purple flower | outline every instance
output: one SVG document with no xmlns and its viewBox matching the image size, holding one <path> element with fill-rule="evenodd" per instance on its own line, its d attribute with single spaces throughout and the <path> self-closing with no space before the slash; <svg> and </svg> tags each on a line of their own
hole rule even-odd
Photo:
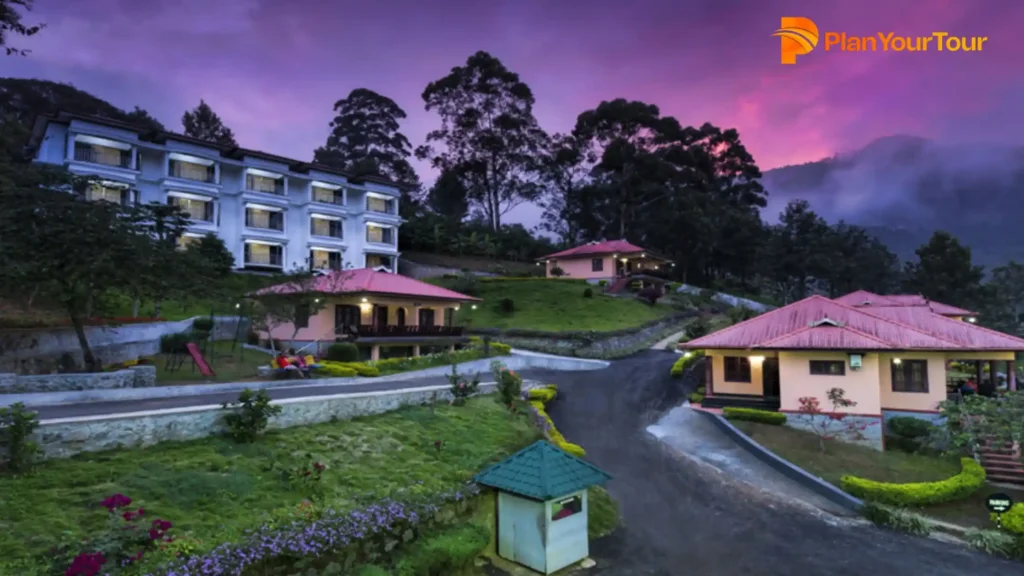
<svg viewBox="0 0 1024 576">
<path fill-rule="evenodd" d="M 105 499 L 101 503 L 102 506 L 113 512 L 118 509 L 123 508 L 131 504 L 132 499 L 119 493 L 117 493 Z"/>
</svg>

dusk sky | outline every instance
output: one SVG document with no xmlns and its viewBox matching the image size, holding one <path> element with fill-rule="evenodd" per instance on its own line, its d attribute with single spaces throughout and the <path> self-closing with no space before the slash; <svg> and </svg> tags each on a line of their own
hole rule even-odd
<svg viewBox="0 0 1024 576">
<path fill-rule="evenodd" d="M 46 22 L 47 28 L 31 39 L 14 38 L 12 44 L 32 51 L 28 57 L 0 57 L 0 75 L 65 81 L 126 109 L 141 105 L 172 130 L 181 130 L 180 115 L 203 97 L 234 131 L 241 145 L 304 160 L 325 140 L 334 102 L 355 88 L 366 87 L 391 97 L 410 114 L 402 129 L 416 146 L 438 120 L 422 109 L 421 90 L 479 49 L 489 51 L 522 77 L 535 91 L 537 118 L 549 132 L 570 130 L 578 114 L 603 100 L 621 97 L 652 102 L 685 124 L 711 123 L 736 129 L 762 169 L 819 159 L 891 134 L 914 134 L 944 141 L 1018 143 L 1024 114 L 1024 3 L 1019 0 L 720 0 L 611 2 L 606 0 L 370 0 L 36 0 L 24 23 Z M 781 16 L 805 16 L 816 22 L 821 33 L 925 35 L 938 31 L 960 36 L 988 36 L 983 52 L 824 52 L 824 37 L 816 50 L 789 67 L 780 64 L 779 39 L 772 37 Z M 534 210 L 518 210 L 511 220 L 535 220 Z M 418 165 L 426 183 L 435 178 L 425 166 Z"/>
</svg>

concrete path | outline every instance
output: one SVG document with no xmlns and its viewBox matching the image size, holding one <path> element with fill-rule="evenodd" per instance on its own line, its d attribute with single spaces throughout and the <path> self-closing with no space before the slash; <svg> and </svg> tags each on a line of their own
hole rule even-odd
<svg viewBox="0 0 1024 576">
<path fill-rule="evenodd" d="M 669 410 L 681 404 L 687 391 L 668 375 L 675 355 L 651 350 L 614 363 L 607 370 L 588 373 L 531 373 L 533 379 L 557 384 L 564 397 L 551 404 L 549 414 L 569 441 L 581 444 L 587 451 L 587 459 L 614 476 L 606 487 L 620 504 L 625 527 L 608 542 L 593 542 L 590 553 L 598 560 L 598 567 L 586 573 L 721 576 L 799 576 L 904 576 L 1021 575 L 1021 564 L 974 552 L 960 546 L 878 529 L 789 502 L 690 459 L 645 431 Z"/>
<path fill-rule="evenodd" d="M 685 335 L 685 331 L 679 331 L 658 342 L 651 347 L 652 350 L 666 350 L 668 345 L 680 339 Z"/>
</svg>

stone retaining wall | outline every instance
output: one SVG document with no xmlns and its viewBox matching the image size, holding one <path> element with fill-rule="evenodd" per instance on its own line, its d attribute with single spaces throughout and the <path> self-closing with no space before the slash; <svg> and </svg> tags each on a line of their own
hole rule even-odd
<svg viewBox="0 0 1024 576">
<path fill-rule="evenodd" d="M 84 367 L 80 345 L 73 328 L 0 330 L 0 372 L 13 372 L 21 374 L 48 374 L 57 371 L 63 357 L 67 357 L 78 368 Z M 91 349 L 104 365 L 127 361 L 158 353 L 160 337 L 189 330 L 195 318 L 180 321 L 131 324 L 119 326 L 87 326 L 85 330 Z M 236 330 L 242 323 L 241 334 L 247 330 L 248 319 L 236 317 L 223 316 L 215 318 L 215 326 L 211 337 L 216 340 L 229 340 L 235 337 Z"/>
<path fill-rule="evenodd" d="M 829 431 L 835 440 L 869 447 L 878 450 L 884 450 L 882 418 L 875 416 L 863 416 L 849 415 L 838 421 L 834 421 L 830 424 Z M 809 415 L 788 413 L 785 425 L 799 430 L 812 431 L 811 418 L 818 422 L 829 417 L 824 415 Z"/>
<path fill-rule="evenodd" d="M 36 393 L 91 390 L 154 387 L 156 383 L 156 368 L 151 365 L 141 365 L 115 371 L 96 373 L 76 373 L 21 376 L 9 373 L 0 375 L 0 394 Z"/>
<path fill-rule="evenodd" d="M 633 352 L 640 348 L 646 347 L 669 335 L 681 327 L 683 321 L 689 315 L 677 315 L 632 331 L 618 331 L 614 333 L 603 334 L 599 332 L 574 336 L 526 337 L 516 336 L 512 333 L 501 335 L 494 338 L 515 348 L 534 350 L 557 355 L 574 356 L 584 358 L 613 358 Z"/>
<path fill-rule="evenodd" d="M 218 405 L 157 412 L 49 420 L 44 420 L 36 431 L 34 439 L 42 448 L 44 458 L 62 458 L 85 452 L 92 452 L 125 447 L 149 446 L 159 442 L 193 440 L 216 434 L 223 430 L 223 416 L 227 412 Z M 345 394 L 276 401 L 284 410 L 270 420 L 269 428 L 276 429 L 327 422 L 336 419 L 347 419 L 392 411 L 405 406 L 450 401 L 452 397 L 447 386 L 433 386 L 406 390 Z M 480 393 L 490 393 L 496 391 L 496 383 L 480 383 Z M 523 387 L 528 389 L 540 386 L 537 382 L 524 382 Z"/>
</svg>

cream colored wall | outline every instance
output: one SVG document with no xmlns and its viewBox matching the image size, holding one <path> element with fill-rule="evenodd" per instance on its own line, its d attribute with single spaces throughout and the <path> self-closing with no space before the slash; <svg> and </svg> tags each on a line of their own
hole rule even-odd
<svg viewBox="0 0 1024 576">
<path fill-rule="evenodd" d="M 967 360 L 985 360 L 1006 361 L 1015 359 L 1015 352 L 997 351 L 999 352 L 947 352 L 944 354 L 947 361 Z"/>
<path fill-rule="evenodd" d="M 599 278 L 603 279 L 615 276 L 615 263 L 612 257 L 609 256 L 600 258 L 603 260 L 603 270 L 598 272 L 592 271 L 592 258 L 576 258 L 561 260 L 549 260 L 546 264 L 546 273 L 547 277 L 552 278 L 551 269 L 558 265 L 565 273 L 565 277 L 582 279 Z"/>
<path fill-rule="evenodd" d="M 881 414 L 881 401 L 879 391 L 879 359 L 877 354 L 867 354 L 863 356 L 862 367 L 858 370 L 850 370 L 848 353 L 844 352 L 779 352 L 780 380 L 780 411 L 799 411 L 801 397 L 814 397 L 818 399 L 822 411 L 831 412 L 832 408 L 827 399 L 827 391 L 832 388 L 842 388 L 845 393 L 844 397 L 858 404 L 841 411 L 853 414 L 876 415 Z M 810 375 L 810 360 L 824 360 L 843 361 L 846 365 L 845 376 L 816 375 Z"/>
<path fill-rule="evenodd" d="M 459 303 L 418 300 L 390 297 L 366 296 L 367 303 L 362 302 L 362 297 L 329 297 L 327 305 L 314 316 L 310 317 L 309 326 L 299 330 L 295 338 L 300 341 L 333 340 L 335 336 L 334 316 L 335 306 L 346 304 L 360 306 L 360 324 L 371 324 L 373 305 L 386 305 L 388 309 L 388 324 L 397 325 L 398 308 L 404 308 L 406 312 L 405 324 L 409 326 L 418 325 L 419 309 L 431 308 L 435 310 L 434 321 L 435 326 L 444 326 L 445 309 L 459 307 Z M 284 340 L 291 340 L 294 328 L 290 322 L 275 327 L 271 332 L 271 337 Z M 265 331 L 260 337 L 266 337 Z"/>
<path fill-rule="evenodd" d="M 706 350 L 705 355 L 711 358 L 712 365 L 713 393 L 718 394 L 763 395 L 763 382 L 762 363 L 751 361 L 751 383 L 728 382 L 724 380 L 724 360 L 725 356 L 748 357 L 752 355 L 743 350 Z M 775 355 L 772 353 L 765 353 L 765 357 Z"/>
<path fill-rule="evenodd" d="M 880 354 L 879 367 L 879 381 L 882 407 L 886 409 L 920 411 L 936 411 L 940 402 L 946 400 L 946 363 L 951 357 L 960 355 L 938 352 L 904 352 L 896 354 Z M 928 393 L 896 392 L 892 391 L 892 361 L 895 357 L 904 360 L 927 360 L 928 388 Z"/>
</svg>

